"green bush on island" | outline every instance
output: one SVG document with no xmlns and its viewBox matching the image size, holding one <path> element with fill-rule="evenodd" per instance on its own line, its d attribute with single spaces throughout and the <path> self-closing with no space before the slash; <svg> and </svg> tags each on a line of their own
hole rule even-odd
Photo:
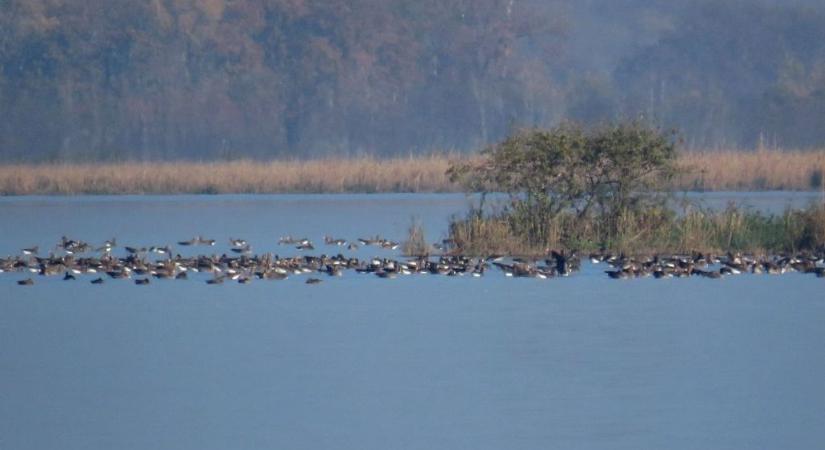
<svg viewBox="0 0 825 450">
<path fill-rule="evenodd" d="M 535 129 L 523 130 L 484 150 L 479 162 L 454 164 L 448 171 L 449 177 L 469 191 L 482 193 L 481 205 L 471 209 L 466 217 L 452 219 L 449 234 L 457 249 L 465 253 L 537 254 L 548 248 L 642 252 L 699 250 L 704 251 L 795 251 L 817 249 L 825 243 L 825 206 L 815 204 L 801 211 L 787 210 L 783 215 L 769 215 L 731 205 L 723 211 L 704 210 L 684 201 L 680 212 L 673 209 L 672 180 L 682 172 L 677 162 L 676 135 L 636 121 L 588 128 L 568 123 L 549 130 Z M 507 193 L 507 200 L 503 206 L 490 213 L 484 204 L 488 192 Z"/>
</svg>

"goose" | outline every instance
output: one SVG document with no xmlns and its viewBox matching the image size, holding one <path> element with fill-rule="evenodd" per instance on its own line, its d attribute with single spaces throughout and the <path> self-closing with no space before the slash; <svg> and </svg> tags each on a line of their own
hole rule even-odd
<svg viewBox="0 0 825 450">
<path fill-rule="evenodd" d="M 98 278 L 91 280 L 91 284 L 103 284 L 104 282 L 103 278 Z"/>
<path fill-rule="evenodd" d="M 395 250 L 399 247 L 400 244 L 398 242 L 394 242 L 389 240 L 381 240 L 379 244 L 382 248 L 386 249 Z"/>
<path fill-rule="evenodd" d="M 308 278 L 305 282 L 305 284 L 318 284 L 322 282 L 322 280 L 317 278 Z"/>
<path fill-rule="evenodd" d="M 626 270 L 623 269 L 621 270 L 606 271 L 607 275 L 612 279 L 626 279 L 630 278 L 630 272 Z"/>
<path fill-rule="evenodd" d="M 654 278 L 658 279 L 665 278 L 672 278 L 674 273 L 670 270 L 666 270 L 665 268 L 660 267 L 653 271 L 653 274 Z"/>
<path fill-rule="evenodd" d="M 328 245 L 344 246 L 348 244 L 347 240 L 343 239 L 336 239 L 330 236 L 325 236 L 324 239 L 325 244 Z"/>
<path fill-rule="evenodd" d="M 256 274 L 260 279 L 271 280 L 284 280 L 288 278 L 288 274 L 282 269 L 282 270 L 273 269 L 275 270 L 270 270 L 263 272 L 259 272 Z"/>
<path fill-rule="evenodd" d="M 342 270 L 340 265 L 338 264 L 329 264 L 331 265 L 327 265 L 324 271 L 330 276 L 342 276 Z"/>
<path fill-rule="evenodd" d="M 175 275 L 173 269 L 165 268 L 167 267 L 163 267 L 156 270 L 151 271 L 152 276 L 158 279 L 172 279 Z"/>
<path fill-rule="evenodd" d="M 568 257 L 564 253 L 564 251 L 558 252 L 555 250 L 550 250 L 549 252 L 553 260 L 547 258 L 546 263 L 549 265 L 555 265 L 555 269 L 557 274 L 561 276 L 569 276 L 570 273 L 568 269 Z"/>
<path fill-rule="evenodd" d="M 771 261 L 765 261 L 762 265 L 765 272 L 771 275 L 777 275 L 782 274 L 785 272 L 784 268 L 775 263 Z"/>
<path fill-rule="evenodd" d="M 137 285 L 146 285 L 150 284 L 150 279 L 148 278 L 145 278 L 141 279 L 135 279 L 134 282 Z"/>
<path fill-rule="evenodd" d="M 484 261 L 480 259 L 473 269 L 472 274 L 473 277 L 483 277 L 487 266 L 485 262 Z"/>
<path fill-rule="evenodd" d="M 392 271 L 386 271 L 382 269 L 373 273 L 380 278 L 388 279 L 392 279 L 396 278 L 397 274 L 396 272 Z"/>
<path fill-rule="evenodd" d="M 34 285 L 34 281 L 32 278 L 28 278 L 26 279 L 17 281 L 17 284 L 23 286 L 29 286 Z"/>
<path fill-rule="evenodd" d="M 696 268 L 694 268 L 690 274 L 695 275 L 713 279 L 717 279 L 721 278 L 722 274 L 720 272 L 716 271 L 707 271 Z"/>
<path fill-rule="evenodd" d="M 154 246 L 150 247 L 149 252 L 166 255 L 171 254 L 171 250 L 168 245 L 167 246 L 159 247 Z"/>
<path fill-rule="evenodd" d="M 214 285 L 221 284 L 225 281 L 225 276 L 215 276 L 215 277 L 206 281 L 207 284 Z"/>
<path fill-rule="evenodd" d="M 592 264 L 598 264 L 604 261 L 606 256 L 602 253 L 592 253 L 588 256 Z"/>
<path fill-rule="evenodd" d="M 369 246 L 376 245 L 380 245 L 382 241 L 381 237 L 376 236 L 375 238 L 358 238 L 358 242 L 359 241 L 361 245 Z"/>
<path fill-rule="evenodd" d="M 514 266 L 512 265 L 507 264 L 499 262 L 493 262 L 494 266 L 499 268 L 504 274 L 507 277 L 512 277 L 514 274 Z"/>
<path fill-rule="evenodd" d="M 288 236 L 283 236 L 279 238 L 278 244 L 281 245 L 291 245 L 296 243 L 297 241 L 290 235 L 286 235 Z"/>
<path fill-rule="evenodd" d="M 238 239 L 230 238 L 229 240 L 230 244 L 234 247 L 246 247 L 248 246 L 248 242 L 244 239 Z"/>
<path fill-rule="evenodd" d="M 107 271 L 107 276 L 108 274 L 110 278 L 115 279 L 122 279 L 127 278 L 130 276 L 130 272 L 125 267 L 118 270 Z"/>
<path fill-rule="evenodd" d="M 740 269 L 733 267 L 725 265 L 726 266 L 722 266 L 719 270 L 719 273 L 723 275 L 738 275 L 742 273 Z"/>
<path fill-rule="evenodd" d="M 69 239 L 65 236 L 62 236 L 60 245 L 59 243 L 57 248 L 62 248 L 66 253 L 71 254 L 76 252 L 81 253 L 89 249 L 90 246 L 86 243 L 78 240 Z"/>
<path fill-rule="evenodd" d="M 66 271 L 63 278 L 64 281 L 75 280 L 76 280 L 76 277 L 67 271 Z"/>
<path fill-rule="evenodd" d="M 22 249 L 22 253 L 25 255 L 35 255 L 37 254 L 39 250 L 39 246 L 32 246 L 34 247 L 26 248 Z"/>
<path fill-rule="evenodd" d="M 201 236 L 198 236 L 197 244 L 201 245 L 214 246 L 216 241 L 213 239 L 206 239 Z"/>
</svg>

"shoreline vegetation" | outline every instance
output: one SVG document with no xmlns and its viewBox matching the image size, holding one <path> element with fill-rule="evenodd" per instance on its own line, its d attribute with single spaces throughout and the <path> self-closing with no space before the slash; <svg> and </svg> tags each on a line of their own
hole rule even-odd
<svg viewBox="0 0 825 450">
<path fill-rule="evenodd" d="M 484 150 L 477 160 L 453 164 L 449 170 L 450 177 L 470 192 L 503 192 L 509 197 L 495 205 L 485 204 L 486 195 L 463 216 L 453 217 L 450 222 L 448 240 L 457 254 L 480 256 L 493 254 L 520 255 L 546 255 L 551 250 L 596 252 L 602 254 L 714 253 L 739 252 L 767 254 L 825 251 L 825 202 L 815 202 L 802 209 L 788 209 L 781 214 L 767 214 L 733 204 L 722 210 L 706 210 L 686 200 L 675 204 L 673 192 L 680 188 L 742 188 L 754 190 L 783 187 L 788 188 L 792 179 L 805 180 L 798 188 L 822 188 L 822 169 L 815 153 L 808 156 L 807 169 L 798 166 L 807 156 L 792 153 L 704 154 L 680 155 L 675 148 L 675 136 L 640 122 L 629 122 L 589 128 L 571 124 L 549 129 L 531 129 L 518 131 L 501 142 Z M 797 175 L 788 177 L 790 167 L 796 167 Z"/>
<path fill-rule="evenodd" d="M 524 228 L 532 226 L 529 219 L 505 213 L 483 216 L 473 210 L 464 217 L 455 217 L 450 221 L 448 242 L 452 245 L 452 253 L 471 256 L 502 255 L 533 257 L 547 256 L 550 249 L 596 254 L 606 258 L 610 255 L 640 256 L 661 255 L 721 254 L 730 253 L 760 256 L 819 254 L 825 252 L 825 204 L 814 204 L 801 209 L 788 209 L 780 214 L 767 214 L 733 205 L 721 211 L 703 210 L 687 204 L 678 212 L 665 209 L 651 210 L 641 214 L 629 211 L 620 217 L 614 230 L 606 230 L 606 225 L 597 219 L 578 220 L 570 215 L 563 215 L 547 222 L 541 235 L 532 235 Z"/>
<path fill-rule="evenodd" d="M 446 171 L 452 166 L 479 161 L 482 157 L 453 154 L 378 159 L 365 157 L 285 161 L 173 162 L 138 163 L 134 162 L 92 164 L 0 164 L 0 196 L 45 195 L 236 194 L 299 193 L 409 193 L 464 192 L 464 187 L 452 181 Z M 677 164 L 683 170 L 669 181 L 669 188 L 675 191 L 764 191 L 769 190 L 820 191 L 825 183 L 825 150 L 800 151 L 763 149 L 754 151 L 728 150 L 678 153 Z"/>
</svg>

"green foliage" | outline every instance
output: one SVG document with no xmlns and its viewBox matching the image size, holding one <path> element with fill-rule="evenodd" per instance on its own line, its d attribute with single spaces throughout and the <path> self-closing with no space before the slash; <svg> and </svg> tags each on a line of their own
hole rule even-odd
<svg viewBox="0 0 825 450">
<path fill-rule="evenodd" d="M 483 160 L 473 164 L 454 165 L 449 171 L 451 178 L 464 184 L 468 189 L 505 192 L 510 196 L 503 210 L 484 216 L 482 208 L 471 210 L 467 217 L 452 220 L 449 235 L 463 251 L 471 253 L 497 253 L 540 254 L 547 248 L 588 249 L 607 249 L 629 253 L 664 251 L 794 251 L 818 248 L 825 244 L 825 206 L 814 205 L 804 210 L 789 210 L 781 215 L 768 215 L 731 205 L 723 211 L 706 211 L 687 203 L 681 213 L 675 212 L 665 186 L 678 173 L 673 135 L 637 122 L 632 122 L 587 129 L 574 125 L 565 125 L 549 130 L 524 130 L 485 150 Z"/>
<path fill-rule="evenodd" d="M 661 252 L 716 252 L 739 251 L 757 253 L 813 251 L 825 249 L 825 204 L 811 206 L 798 210 L 788 210 L 781 214 L 766 214 L 732 205 L 720 211 L 697 209 L 691 206 L 678 214 L 669 208 L 652 208 L 644 210 L 626 210 L 620 215 L 612 233 L 604 234 L 605 223 L 592 218 L 580 219 L 569 213 L 563 213 L 544 225 L 549 231 L 542 242 L 531 240 L 520 225 L 521 217 L 506 212 L 484 217 L 476 215 L 452 219 L 450 226 L 450 236 L 463 253 L 482 255 L 492 254 L 543 255 L 547 248 L 561 248 L 586 251 L 605 250 L 630 254 L 645 254 Z"/>
<path fill-rule="evenodd" d="M 510 195 L 509 215 L 532 242 L 543 241 L 547 235 L 546 224 L 563 213 L 573 212 L 578 219 L 597 218 L 607 225 L 601 228 L 605 235 L 613 234 L 623 214 L 655 206 L 661 202 L 659 194 L 677 171 L 675 146 L 673 136 L 639 122 L 628 122 L 587 129 L 570 123 L 548 130 L 534 129 L 520 131 L 501 142 L 484 150 L 482 163 L 455 165 L 448 170 L 451 180 L 460 182 L 469 189 L 505 192 Z"/>
</svg>

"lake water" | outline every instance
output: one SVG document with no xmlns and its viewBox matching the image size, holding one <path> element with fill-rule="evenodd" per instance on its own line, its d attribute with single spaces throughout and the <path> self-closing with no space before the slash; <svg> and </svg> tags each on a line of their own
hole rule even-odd
<svg viewBox="0 0 825 450">
<path fill-rule="evenodd" d="M 36 276 L 34 287 L 15 286 L 22 274 L 0 274 L 0 449 L 247 449 L 270 448 L 307 449 L 646 449 L 822 448 L 825 437 L 825 359 L 825 280 L 803 275 L 613 281 L 604 276 L 604 267 L 585 264 L 581 273 L 560 280 L 508 279 L 495 272 L 481 279 L 417 275 L 390 280 L 352 273 L 309 287 L 300 276 L 283 281 L 209 286 L 200 280 L 155 282 L 149 287 L 114 281 L 94 287 L 85 276 L 74 282 Z M 350 239 L 378 234 L 401 241 L 413 216 L 425 226 L 430 241 L 442 237 L 449 215 L 462 212 L 469 201 L 462 195 L 350 195 L 342 196 L 285 196 L 0 198 L 0 254 L 17 254 L 20 248 L 37 245 L 46 250 L 64 235 L 97 243 L 116 236 L 120 245 L 165 245 L 199 235 L 219 239 L 212 251 L 225 252 L 229 237 L 248 238 L 255 252 L 296 253 L 294 249 L 277 245 L 278 236 L 311 237 L 318 245 L 325 233 Z M 744 199 L 759 209 L 781 210 L 788 201 L 803 205 L 817 196 L 796 194 L 714 194 L 703 197 L 711 206 Z M 360 248 L 359 256 L 392 256 L 393 251 Z M 319 245 L 314 254 L 338 249 Z"/>
</svg>

